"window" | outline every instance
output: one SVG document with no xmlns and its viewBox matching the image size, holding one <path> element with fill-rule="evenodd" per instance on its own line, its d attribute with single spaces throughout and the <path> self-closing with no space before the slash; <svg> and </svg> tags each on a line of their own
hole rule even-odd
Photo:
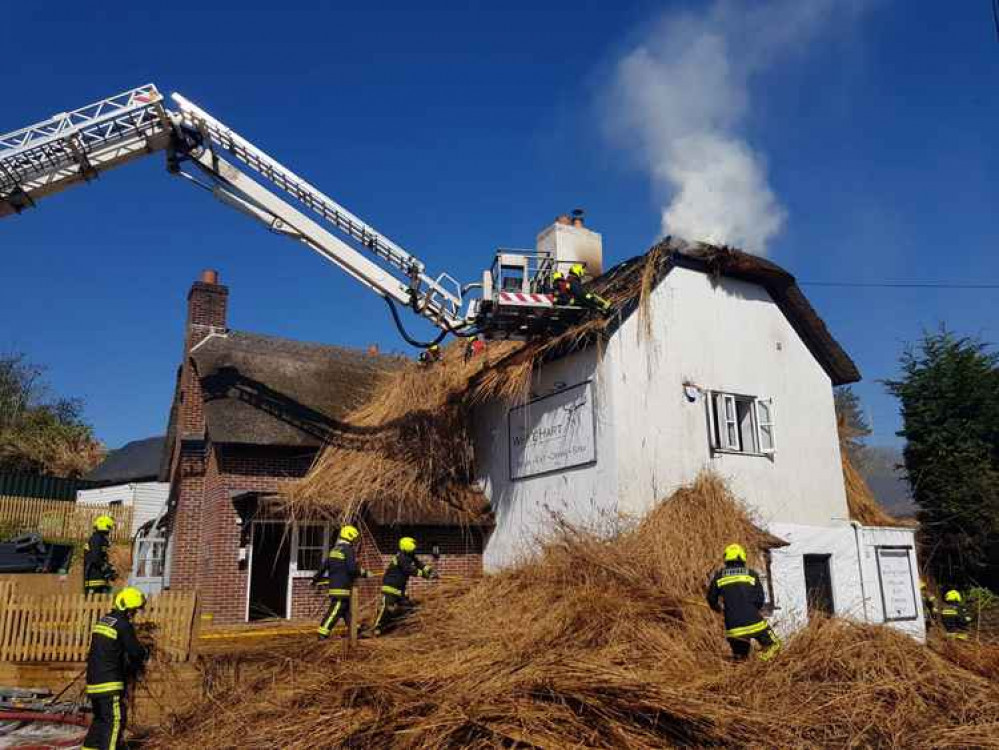
<svg viewBox="0 0 999 750">
<path fill-rule="evenodd" d="M 306 574 L 312 574 L 319 570 L 322 565 L 327 548 L 328 535 L 326 526 L 322 524 L 297 524 L 295 536 L 295 554 L 296 572 Z"/>
<path fill-rule="evenodd" d="M 137 546 L 134 570 L 134 576 L 138 578 L 153 578 L 162 577 L 164 573 L 164 567 L 166 547 L 166 540 L 157 538 L 140 539 Z"/>
<path fill-rule="evenodd" d="M 706 400 L 712 448 L 717 451 L 763 455 L 772 455 L 775 451 L 775 434 L 773 400 L 719 392 L 711 392 L 710 397 Z"/>
</svg>

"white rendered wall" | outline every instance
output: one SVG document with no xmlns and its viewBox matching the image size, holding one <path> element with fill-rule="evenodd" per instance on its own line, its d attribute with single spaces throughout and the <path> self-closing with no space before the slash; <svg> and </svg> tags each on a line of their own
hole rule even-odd
<svg viewBox="0 0 999 750">
<path fill-rule="evenodd" d="M 609 415 L 613 412 L 609 394 L 597 372 L 597 352 L 589 349 L 545 366 L 532 386 L 532 392 L 539 396 L 550 393 L 558 383 L 561 389 L 592 380 L 596 434 L 596 464 L 510 481 L 508 404 L 489 404 L 478 410 L 474 417 L 477 466 L 479 475 L 496 516 L 496 525 L 484 552 L 484 566 L 489 570 L 509 565 L 522 555 L 537 548 L 536 542 L 553 528 L 553 513 L 577 525 L 597 526 L 617 517 L 616 455 Z"/>
<path fill-rule="evenodd" d="M 593 526 L 620 512 L 640 515 L 706 468 L 718 472 L 748 505 L 762 526 L 777 522 L 815 526 L 844 524 L 847 511 L 836 428 L 831 381 L 763 287 L 723 278 L 715 282 L 705 274 L 676 268 L 658 285 L 651 298 L 652 335 L 638 335 L 643 323 L 638 313 L 631 316 L 605 346 L 601 357 L 595 346 L 543 366 L 531 389 L 538 395 L 594 379 L 598 462 L 594 465 L 516 481 L 510 481 L 507 405 L 490 404 L 475 412 L 477 470 L 496 514 L 497 526 L 487 545 L 484 560 L 488 570 L 509 564 L 551 526 L 552 510 L 571 521 Z M 777 447 L 774 457 L 712 453 L 704 398 L 688 403 L 683 383 L 692 382 L 701 388 L 774 399 Z"/>
<path fill-rule="evenodd" d="M 847 523 L 823 527 L 776 523 L 767 530 L 791 544 L 772 552 L 771 569 L 776 609 L 771 620 L 780 633 L 787 634 L 808 623 L 803 556 L 807 554 L 830 555 L 830 569 L 832 582 L 834 611 L 837 616 L 861 622 L 880 624 L 885 622 L 881 588 L 878 576 L 875 550 L 877 546 L 911 546 L 910 559 L 915 576 L 915 600 L 917 616 L 914 620 L 896 621 L 888 624 L 921 640 L 925 635 L 920 598 L 918 594 L 918 579 L 913 531 L 908 529 L 862 527 Z"/>
<path fill-rule="evenodd" d="M 614 394 L 619 487 L 622 508 L 639 514 L 707 468 L 721 475 L 734 493 L 750 505 L 762 524 L 777 522 L 828 526 L 846 518 L 847 510 L 837 434 L 831 380 L 762 286 L 723 277 L 715 280 L 703 273 L 680 268 L 672 270 L 653 292 L 651 300 L 652 336 L 639 335 L 643 325 L 637 313 L 631 316 L 608 344 L 604 366 Z M 683 383 L 694 383 L 698 388 L 773 399 L 776 425 L 776 451 L 773 457 L 711 453 L 704 397 L 691 404 L 684 396 Z"/>
<path fill-rule="evenodd" d="M 133 533 L 145 523 L 157 517 L 165 506 L 169 493 L 169 483 L 149 482 L 116 485 L 102 488 L 77 491 L 77 502 L 81 504 L 106 504 L 117 502 L 134 508 L 132 526 Z"/>
</svg>

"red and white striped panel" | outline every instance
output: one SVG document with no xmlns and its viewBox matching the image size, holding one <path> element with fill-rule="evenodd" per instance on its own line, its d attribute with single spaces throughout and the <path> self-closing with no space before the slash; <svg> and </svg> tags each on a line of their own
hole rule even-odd
<svg viewBox="0 0 999 750">
<path fill-rule="evenodd" d="M 507 306 L 553 307 L 554 307 L 554 295 L 505 292 L 499 292 L 499 304 Z"/>
</svg>

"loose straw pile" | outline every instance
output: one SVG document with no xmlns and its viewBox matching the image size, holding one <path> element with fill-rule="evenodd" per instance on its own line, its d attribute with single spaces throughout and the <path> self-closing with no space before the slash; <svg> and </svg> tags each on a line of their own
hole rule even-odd
<svg viewBox="0 0 999 750">
<path fill-rule="evenodd" d="M 254 652 L 234 668 L 234 653 L 214 669 L 209 696 L 153 736 L 148 747 L 275 748 L 299 750 L 322 748 L 607 748 L 634 750 L 669 747 L 817 748 L 822 747 L 939 748 L 999 747 L 999 688 L 994 670 L 966 669 L 890 628 L 852 625 L 838 620 L 817 621 L 789 641 L 776 661 L 733 664 L 727 658 L 721 619 L 703 605 L 704 586 L 726 543 L 743 541 L 757 566 L 764 537 L 717 477 L 705 476 L 681 489 L 639 523 L 622 522 L 615 535 L 605 536 L 562 525 L 530 561 L 474 582 L 444 584 L 428 595 L 415 616 L 390 637 L 363 641 L 347 656 L 339 645 L 319 645 L 306 638 L 270 653 Z"/>
</svg>

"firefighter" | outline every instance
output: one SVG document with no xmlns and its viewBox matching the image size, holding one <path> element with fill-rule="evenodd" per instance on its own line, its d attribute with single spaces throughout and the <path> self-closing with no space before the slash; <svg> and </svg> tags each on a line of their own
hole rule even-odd
<svg viewBox="0 0 999 750">
<path fill-rule="evenodd" d="M 118 577 L 107 556 L 110 546 L 110 534 L 113 530 L 115 523 L 113 517 L 106 515 L 101 515 L 95 519 L 93 525 L 94 531 L 84 548 L 84 560 L 83 583 L 84 593 L 106 594 L 111 592 L 112 588 L 111 581 Z"/>
<path fill-rule="evenodd" d="M 438 362 L 443 358 L 441 347 L 437 344 L 432 344 L 420 353 L 418 358 L 419 364 L 426 367 Z"/>
<path fill-rule="evenodd" d="M 351 588 L 358 577 L 370 578 L 370 572 L 359 566 L 353 544 L 361 534 L 355 526 L 345 525 L 339 531 L 338 540 L 329 553 L 327 559 L 312 580 L 314 586 L 324 577 L 328 583 L 329 607 L 319 626 L 318 631 L 320 641 L 327 639 L 339 620 L 343 619 L 349 629 L 352 614 L 350 610 Z"/>
<path fill-rule="evenodd" d="M 594 293 L 586 291 L 583 286 L 584 267 L 578 263 L 572 265 L 567 275 L 557 270 L 551 277 L 556 304 L 568 306 L 580 306 L 595 310 L 605 314 L 610 311 L 610 303 Z"/>
<path fill-rule="evenodd" d="M 415 554 L 417 546 L 416 540 L 411 537 L 404 537 L 399 540 L 399 551 L 392 558 L 384 574 L 381 588 L 382 600 L 374 625 L 374 634 L 377 636 L 386 633 L 398 619 L 411 609 L 412 605 L 406 594 L 408 579 L 414 575 L 426 579 L 436 578 L 437 574 L 431 565 L 423 563 Z"/>
<path fill-rule="evenodd" d="M 746 566 L 747 556 L 745 549 L 740 544 L 729 544 L 724 551 L 724 566 L 712 577 L 707 594 L 708 605 L 715 611 L 721 611 L 719 599 L 723 600 L 726 636 L 736 660 L 744 660 L 748 657 L 753 639 L 757 640 L 763 648 L 758 658 L 767 662 L 781 649 L 780 641 L 767 621 L 759 612 L 765 603 L 765 596 L 759 574 Z"/>
<path fill-rule="evenodd" d="M 149 653 L 138 639 L 132 621 L 133 615 L 145 605 L 146 598 L 142 591 L 133 587 L 126 587 L 115 596 L 112 610 L 98 621 L 93 629 L 86 669 L 86 690 L 93 709 L 93 719 L 81 750 L 114 750 L 125 745 L 123 738 L 127 720 L 126 691 L 128 684 L 141 674 Z"/>
<path fill-rule="evenodd" d="M 938 615 L 937 604 L 936 598 L 928 588 L 925 581 L 920 581 L 920 587 L 924 616 L 924 621 L 927 631 L 933 626 Z"/>
<path fill-rule="evenodd" d="M 968 640 L 967 632 L 971 619 L 964 606 L 961 594 L 953 589 L 946 592 L 944 598 L 945 602 L 940 611 L 941 622 L 948 638 L 959 640 Z"/>
</svg>

